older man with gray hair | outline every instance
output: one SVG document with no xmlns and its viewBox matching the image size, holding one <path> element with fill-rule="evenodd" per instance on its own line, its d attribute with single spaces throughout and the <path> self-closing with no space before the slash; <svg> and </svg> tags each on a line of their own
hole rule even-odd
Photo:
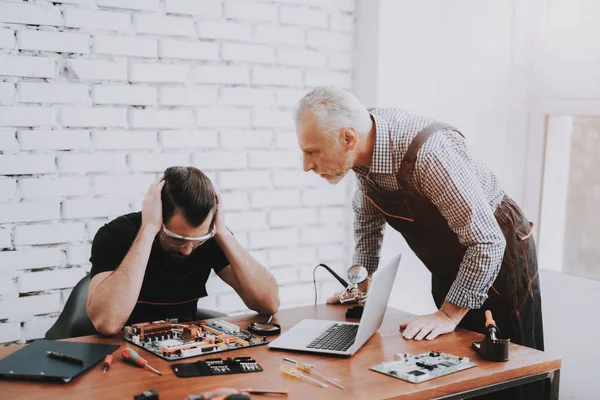
<svg viewBox="0 0 600 400">
<path fill-rule="evenodd" d="M 352 204 L 355 215 L 354 230 L 356 242 L 354 262 L 365 266 L 371 274 L 377 269 L 385 222 L 403 235 L 410 247 L 432 274 L 432 295 L 439 310 L 432 314 L 421 316 L 400 325 L 404 339 L 434 339 L 439 335 L 451 332 L 458 326 L 484 333 L 484 310 L 491 310 L 501 332 L 516 343 L 544 350 L 540 290 L 535 246 L 530 224 L 517 204 L 506 195 L 498 179 L 481 159 L 477 158 L 460 132 L 452 126 L 399 109 L 366 109 L 354 95 L 334 87 L 317 87 L 300 100 L 295 117 L 299 147 L 303 151 L 303 170 L 315 172 L 332 184 L 338 183 L 352 168 L 359 180 Z"/>
</svg>

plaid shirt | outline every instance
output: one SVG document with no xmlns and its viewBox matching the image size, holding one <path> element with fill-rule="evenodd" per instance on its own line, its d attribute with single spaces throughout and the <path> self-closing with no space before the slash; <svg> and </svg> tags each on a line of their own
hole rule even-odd
<svg viewBox="0 0 600 400">
<path fill-rule="evenodd" d="M 431 200 L 448 222 L 450 229 L 455 232 L 461 244 L 467 248 L 456 278 L 446 297 L 446 301 L 461 307 L 476 309 L 481 307 L 500 269 L 506 242 L 494 215 L 496 209 L 504 197 L 504 191 L 497 178 L 483 162 L 475 156 L 463 137 L 453 130 L 445 129 L 434 134 L 426 141 L 417 153 L 414 174 L 408 179 L 413 191 Z M 384 190 L 394 191 L 399 189 L 396 176 L 409 145 L 418 132 L 434 121 L 399 109 L 372 109 L 371 114 L 376 124 L 376 142 L 371 167 L 354 167 L 359 182 L 352 203 L 355 215 L 354 230 L 356 247 L 353 262 L 365 266 L 371 274 L 377 269 L 385 224 L 383 216 L 364 196 L 368 190 L 364 179 L 367 175 Z"/>
</svg>

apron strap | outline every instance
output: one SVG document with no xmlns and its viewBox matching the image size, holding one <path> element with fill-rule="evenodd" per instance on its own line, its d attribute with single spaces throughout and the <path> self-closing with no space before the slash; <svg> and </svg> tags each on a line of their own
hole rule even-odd
<svg viewBox="0 0 600 400">
<path fill-rule="evenodd" d="M 397 176 L 398 183 L 400 187 L 406 190 L 409 190 L 408 180 L 414 171 L 417 154 L 422 145 L 431 137 L 431 135 L 443 129 L 450 129 L 458 132 L 458 130 L 451 125 L 441 122 L 436 122 L 427 126 L 423 129 L 413 138 L 403 159 L 399 170 Z"/>
</svg>

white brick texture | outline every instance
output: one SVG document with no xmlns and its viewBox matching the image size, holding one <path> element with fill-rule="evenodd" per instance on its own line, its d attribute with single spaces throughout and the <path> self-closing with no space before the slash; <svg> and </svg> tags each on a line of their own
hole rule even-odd
<svg viewBox="0 0 600 400">
<path fill-rule="evenodd" d="M 245 40 L 252 36 L 252 24 L 241 23 L 230 21 L 199 21 L 197 25 L 197 30 L 199 38 L 204 39 L 216 39 L 239 40 Z"/>
<path fill-rule="evenodd" d="M 222 15 L 222 0 L 205 0 L 201 1 L 177 0 L 164 0 L 165 10 L 167 13 L 188 15 L 207 17 L 218 17 Z"/>
<path fill-rule="evenodd" d="M 19 101 L 26 103 L 87 103 L 89 100 L 89 89 L 87 85 L 83 84 L 70 84 L 48 83 L 23 82 L 16 85 L 19 93 Z"/>
<path fill-rule="evenodd" d="M 55 61 L 51 59 L 41 57 L 19 56 L 0 55 L 0 75 L 27 77 L 52 78 L 55 76 Z"/>
<path fill-rule="evenodd" d="M 52 289 L 69 288 L 75 286 L 79 280 L 85 276 L 85 271 L 81 268 L 67 268 L 65 269 L 58 269 L 50 271 L 36 272 L 27 273 L 20 275 L 18 279 L 19 291 L 21 293 L 36 292 Z"/>
<path fill-rule="evenodd" d="M 278 10 L 276 5 L 253 2 L 243 1 L 230 1 L 225 4 L 225 15 L 227 18 L 265 22 L 270 22 L 277 21 L 278 17 Z"/>
<path fill-rule="evenodd" d="M 17 132 L 17 135 L 21 150 L 70 150 L 87 149 L 90 145 L 90 136 L 89 131 L 83 130 L 21 130 Z"/>
<path fill-rule="evenodd" d="M 125 155 L 117 153 L 91 153 L 89 154 L 62 154 L 58 156 L 58 168 L 61 173 L 76 174 L 84 174 L 92 172 L 115 172 L 122 171 L 126 169 Z"/>
<path fill-rule="evenodd" d="M 59 26 L 61 22 L 61 13 L 59 7 L 55 6 L 46 6 L 21 3 L 12 3 L 2 2 L 0 5 L 0 22 L 34 25 L 38 25 Z"/>
<path fill-rule="evenodd" d="M 219 60 L 219 46 L 217 42 L 194 41 L 190 41 L 171 39 L 159 40 L 159 57 L 163 59 L 203 60 Z"/>
<path fill-rule="evenodd" d="M 10 29 L 2 28 L 0 28 L 0 49 L 10 49 L 14 48 L 14 31 Z"/>
<path fill-rule="evenodd" d="M 129 210 L 129 200 L 125 198 L 109 198 L 105 199 L 85 200 L 67 200 L 62 203 L 62 215 L 64 219 L 76 219 L 101 217 L 118 216 L 127 213 Z"/>
<path fill-rule="evenodd" d="M 70 127 L 126 127 L 127 123 L 126 120 L 127 110 L 122 108 L 104 108 L 82 107 L 65 107 L 61 109 L 60 121 L 63 126 Z"/>
<path fill-rule="evenodd" d="M 60 311 L 59 310 L 59 294 L 49 294 L 45 295 L 41 295 L 21 297 L 16 299 L 8 299 L 0 302 L 0 319 L 8 319 L 11 321 L 24 321 L 29 320 L 35 315 L 41 315 Z"/>
<path fill-rule="evenodd" d="M 55 121 L 55 109 L 50 107 L 24 106 L 12 106 L 8 107 L 0 107 L 0 126 L 52 126 Z"/>
<path fill-rule="evenodd" d="M 0 179 L 0 201 L 13 200 L 16 196 L 16 180 L 9 178 Z"/>
<path fill-rule="evenodd" d="M 159 11 L 160 7 L 160 0 L 96 0 L 99 7 L 115 8 L 128 9 L 142 11 Z"/>
<path fill-rule="evenodd" d="M 193 19 L 185 17 L 163 17 L 152 14 L 140 14 L 134 16 L 134 25 L 136 33 L 173 36 L 184 36 L 188 37 L 193 36 L 195 32 Z"/>
<path fill-rule="evenodd" d="M 48 221 L 58 219 L 60 206 L 58 201 L 48 200 L 40 201 L 4 204 L 0 209 L 0 223 L 17 222 Z"/>
<path fill-rule="evenodd" d="M 256 42 L 260 43 L 283 44 L 293 46 L 303 46 L 305 43 L 305 29 L 297 27 L 275 25 L 271 24 L 260 24 L 255 27 L 255 38 Z"/>
<path fill-rule="evenodd" d="M 211 105 L 217 103 L 218 93 L 217 88 L 211 87 L 196 87 L 192 88 L 170 87 L 164 87 L 160 89 L 160 99 L 159 101 L 161 105 L 172 106 L 190 106 Z"/>
<path fill-rule="evenodd" d="M 97 195 L 128 195 L 145 194 L 151 183 L 155 180 L 155 176 L 151 174 L 142 174 L 138 175 L 125 175 L 121 176 L 117 175 L 98 176 L 94 178 L 94 193 Z"/>
<path fill-rule="evenodd" d="M 86 30 L 103 30 L 123 32 L 127 32 L 131 26 L 131 16 L 127 13 L 123 12 L 103 11 L 90 10 L 78 8 L 66 8 L 63 13 L 64 25 L 71 28 L 82 28 Z"/>
<path fill-rule="evenodd" d="M 15 235 L 13 240 L 15 245 L 34 245 L 53 244 L 75 242 L 79 242 L 84 239 L 85 231 L 83 223 L 57 223 L 53 224 L 16 226 L 15 231 Z"/>
<path fill-rule="evenodd" d="M 99 81 L 99 80 L 122 81 L 127 81 L 127 63 L 120 61 L 105 61 L 97 60 L 75 59 L 69 59 L 64 61 L 63 65 L 63 69 L 70 73 L 74 79 Z"/>
<path fill-rule="evenodd" d="M 55 156 L 47 154 L 20 154 L 18 155 L 0 155 L 0 174 L 9 175 L 19 175 L 42 174 L 55 172 Z"/>
<path fill-rule="evenodd" d="M 39 177 L 37 178 L 23 178 L 18 180 L 18 184 L 21 196 L 26 199 L 30 199 L 52 197 L 60 197 L 84 195 L 89 193 L 89 177 Z"/>
<path fill-rule="evenodd" d="M 2 273 L 10 273 L 11 271 L 18 270 L 32 269 L 48 267 L 55 267 L 61 265 L 61 251 L 57 248 L 41 248 L 40 249 L 13 251 L 8 251 L 0 252 L 1 269 Z"/>
<path fill-rule="evenodd" d="M 30 50 L 54 52 L 67 53 L 89 53 L 89 35 L 79 33 L 39 31 L 31 30 L 21 30 L 17 32 L 17 47 L 21 50 Z"/>
<path fill-rule="evenodd" d="M 350 195 L 346 181 L 332 187 L 313 173 L 303 173 L 292 114 L 299 99 L 317 84 L 333 84 L 348 88 L 351 84 L 355 16 L 353 0 L 0 0 L 0 251 L 0 345 L 40 338 L 55 321 L 74 285 L 90 270 L 91 242 L 98 229 L 114 217 L 139 210 L 148 186 L 170 165 L 194 165 L 204 170 L 222 196 L 225 219 L 237 239 L 257 261 L 269 268 L 279 283 L 283 307 L 313 302 L 312 267 L 322 261 L 343 270 L 349 262 L 351 218 Z M 210 295 L 199 302 L 200 306 L 227 312 L 244 312 L 246 307 L 234 290 L 213 274 L 208 283 Z M 329 294 L 329 280 L 318 275 L 319 299 Z"/>
<path fill-rule="evenodd" d="M 108 130 L 104 131 L 97 131 L 93 133 L 93 141 L 95 149 L 107 150 L 130 149 L 152 149 L 157 147 L 157 132 L 153 131 L 119 131 Z"/>
<path fill-rule="evenodd" d="M 93 39 L 93 44 L 92 48 L 94 53 L 123 56 L 144 57 L 157 57 L 157 42 L 155 39 L 143 38 L 138 38 L 115 36 L 95 36 Z"/>
<path fill-rule="evenodd" d="M 259 208 L 270 208 L 293 207 L 300 205 L 300 193 L 296 190 L 264 190 L 251 193 L 251 206 Z"/>
<path fill-rule="evenodd" d="M 281 22 L 287 24 L 300 25 L 305 26 L 322 28 L 327 27 L 329 19 L 328 13 L 322 10 L 303 9 L 305 8 L 281 6 Z"/>
<path fill-rule="evenodd" d="M 0 82 L 0 104 L 11 104 L 14 102 L 15 86 L 13 83 L 5 82 Z"/>
<path fill-rule="evenodd" d="M 129 73 L 129 78 L 130 82 L 166 83 L 183 83 L 188 79 L 191 70 L 190 66 L 184 65 L 158 64 L 145 63 L 143 64 L 130 64 Z"/>
<path fill-rule="evenodd" d="M 157 88 L 151 87 L 126 85 L 94 85 L 92 88 L 92 100 L 94 104 L 136 105 L 155 105 L 157 97 Z"/>
<path fill-rule="evenodd" d="M 20 332 L 21 328 L 19 323 L 11 322 L 13 323 L 6 323 L 0 324 L 0 342 L 7 343 L 17 341 L 20 339 Z"/>
<path fill-rule="evenodd" d="M 178 149 L 201 148 L 214 148 L 218 146 L 218 137 L 216 132 L 210 131 L 163 131 L 159 133 L 159 142 L 162 147 L 166 149 Z"/>
<path fill-rule="evenodd" d="M 194 126 L 194 120 L 192 112 L 189 110 L 153 110 L 147 109 L 143 110 L 137 109 L 132 109 L 130 112 L 130 125 L 134 128 L 186 128 Z"/>
<path fill-rule="evenodd" d="M 237 131 L 221 130 L 221 144 L 224 148 L 228 149 L 251 148 L 259 149 L 266 148 L 270 148 L 273 141 L 273 133 L 269 131 L 261 131 L 257 130 L 249 131 Z"/>
</svg>

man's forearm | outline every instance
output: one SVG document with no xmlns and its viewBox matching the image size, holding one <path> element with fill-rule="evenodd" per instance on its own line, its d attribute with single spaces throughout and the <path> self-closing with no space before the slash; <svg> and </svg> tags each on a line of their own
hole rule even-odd
<svg viewBox="0 0 600 400">
<path fill-rule="evenodd" d="M 141 228 L 134 242 L 119 267 L 107 278 L 101 282 L 89 299 L 87 306 L 87 311 L 97 330 L 101 333 L 109 335 L 115 334 L 120 330 L 131 314 L 138 298 L 140 292 L 154 237 L 154 232 Z"/>
<path fill-rule="evenodd" d="M 239 284 L 239 293 L 242 298 L 248 307 L 262 314 L 268 315 L 273 314 L 278 310 L 280 302 L 278 292 L 277 282 L 271 273 L 250 256 L 250 254 L 244 249 L 230 232 L 215 235 L 215 238 L 228 259 Z"/>
</svg>

